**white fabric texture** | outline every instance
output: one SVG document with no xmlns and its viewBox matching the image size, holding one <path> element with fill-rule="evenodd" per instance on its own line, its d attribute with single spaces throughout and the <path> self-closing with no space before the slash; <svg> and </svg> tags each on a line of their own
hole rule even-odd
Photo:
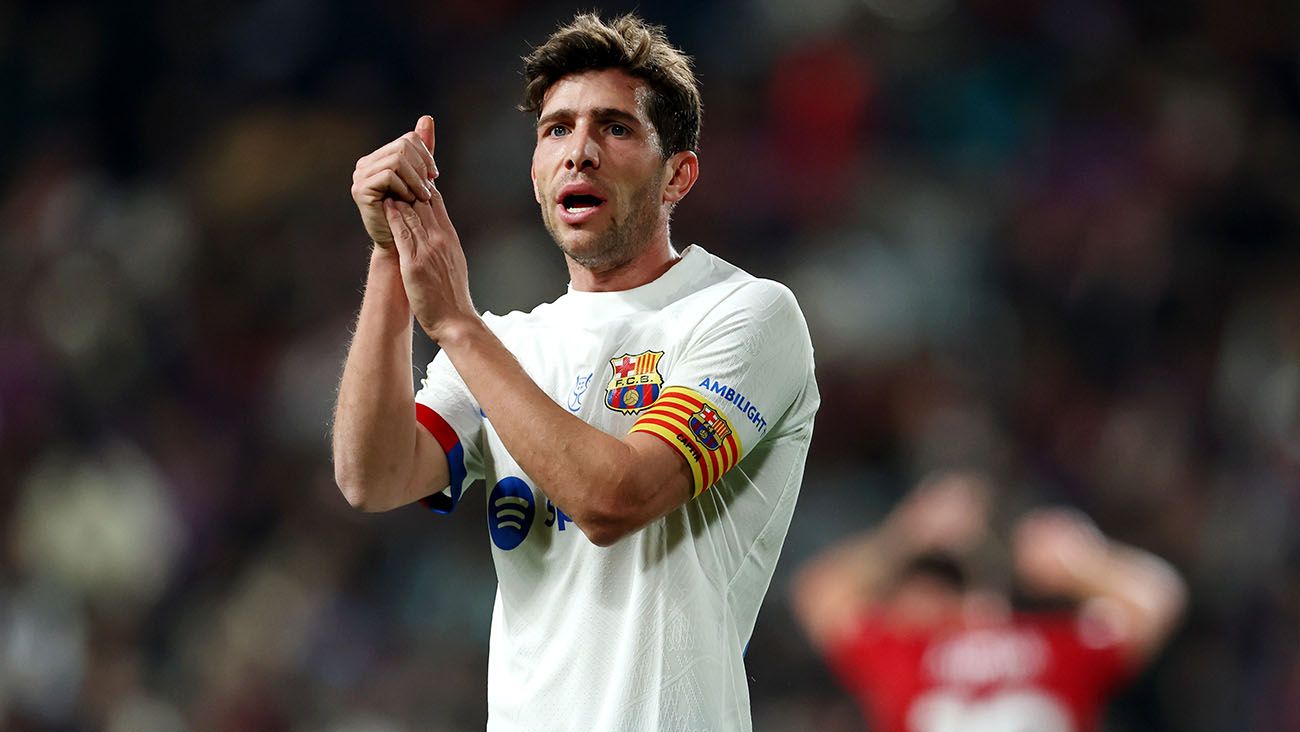
<svg viewBox="0 0 1300 732">
<path fill-rule="evenodd" d="M 694 391 L 721 414 L 740 447 L 739 461 L 713 485 L 675 511 L 605 549 L 595 545 L 550 502 L 511 457 L 444 354 L 437 355 L 416 398 L 443 418 L 461 440 L 464 486 L 483 478 L 492 553 L 499 583 L 492 622 L 488 688 L 489 732 L 751 730 L 750 708 L 743 656 L 794 511 L 819 399 L 807 326 L 792 293 L 779 283 L 755 278 L 694 245 L 661 278 L 633 290 L 601 293 L 573 291 L 528 313 L 483 317 L 534 380 L 555 402 L 604 432 L 623 437 L 652 404 L 639 398 L 677 386 Z M 647 385 L 635 397 L 618 388 L 619 368 Z M 437 497 L 449 507 L 460 486 Z"/>
</svg>

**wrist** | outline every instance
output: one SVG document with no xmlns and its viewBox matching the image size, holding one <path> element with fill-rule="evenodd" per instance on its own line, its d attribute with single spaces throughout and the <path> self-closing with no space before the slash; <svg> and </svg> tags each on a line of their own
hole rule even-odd
<svg viewBox="0 0 1300 732">
<path fill-rule="evenodd" d="M 469 347 L 487 326 L 476 312 L 446 320 L 435 329 L 427 331 L 429 336 L 443 349 L 452 352 Z"/>
<path fill-rule="evenodd" d="M 400 263 L 399 256 L 396 247 L 391 243 L 385 244 L 371 239 L 371 263 L 389 264 L 397 267 Z"/>
<path fill-rule="evenodd" d="M 371 257 L 365 287 L 362 307 L 364 311 L 383 313 L 383 322 L 391 324 L 385 327 L 398 332 L 404 331 L 409 335 L 412 314 L 404 289 L 396 254 L 391 249 L 387 252 L 376 246 Z"/>
</svg>

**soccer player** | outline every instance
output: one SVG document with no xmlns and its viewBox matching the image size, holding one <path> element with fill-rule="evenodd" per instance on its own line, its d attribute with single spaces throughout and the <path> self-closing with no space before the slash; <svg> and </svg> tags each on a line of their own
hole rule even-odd
<svg viewBox="0 0 1300 732">
<path fill-rule="evenodd" d="M 543 222 L 565 256 L 571 280 L 567 294 L 528 313 L 478 315 L 469 296 L 465 259 L 450 216 L 437 189 L 433 119 L 357 161 L 352 193 L 373 244 L 364 300 L 339 391 L 334 430 L 335 478 L 352 506 L 384 511 L 419 500 L 436 512 L 452 511 L 470 482 L 483 478 L 498 589 L 492 620 L 488 686 L 489 730 L 749 730 L 751 725 L 743 655 L 786 534 L 798 492 L 819 399 L 807 326 L 794 298 L 785 286 L 751 276 L 697 246 L 675 249 L 669 237 L 669 216 L 699 177 L 700 96 L 688 59 L 668 43 L 661 29 L 628 15 L 609 22 L 584 14 L 555 33 L 525 60 L 525 110 L 537 116 L 531 175 Z M 411 384 L 412 317 L 440 348 L 417 394 Z"/>
<path fill-rule="evenodd" d="M 795 616 L 846 688 L 858 698 L 874 730 L 881 732 L 1021 732 L 1083 732 L 1097 729 L 1103 704 L 1117 686 L 1140 670 L 1162 646 L 1183 611 L 1186 593 L 1182 581 L 1167 563 L 1144 551 L 1105 538 L 1083 515 L 1064 509 L 1039 509 L 1019 518 L 1012 535 L 1012 558 L 1017 580 L 1028 592 L 1076 601 L 1073 611 L 1011 613 L 1000 594 L 968 588 L 964 560 L 985 537 L 988 493 L 979 477 L 952 473 L 920 486 L 893 511 L 876 531 L 843 541 L 802 567 L 791 587 Z"/>
</svg>

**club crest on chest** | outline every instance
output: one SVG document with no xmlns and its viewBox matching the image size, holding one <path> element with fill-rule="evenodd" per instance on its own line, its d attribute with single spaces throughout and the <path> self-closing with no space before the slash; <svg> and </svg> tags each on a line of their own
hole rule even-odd
<svg viewBox="0 0 1300 732">
<path fill-rule="evenodd" d="M 658 398 L 664 379 L 657 369 L 658 363 L 664 355 L 664 351 L 645 351 L 638 354 L 624 354 L 610 359 L 611 377 L 606 388 L 605 406 L 609 409 L 626 415 L 634 414 L 647 408 Z"/>
</svg>

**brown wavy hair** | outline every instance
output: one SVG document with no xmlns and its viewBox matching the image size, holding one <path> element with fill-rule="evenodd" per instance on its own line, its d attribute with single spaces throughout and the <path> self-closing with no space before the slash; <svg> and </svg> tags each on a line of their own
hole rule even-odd
<svg viewBox="0 0 1300 732">
<path fill-rule="evenodd" d="M 645 81 L 649 89 L 647 113 L 659 136 L 661 153 L 665 159 L 678 152 L 698 150 L 702 111 L 701 97 L 690 58 L 670 44 L 662 26 L 653 25 L 632 14 L 625 14 L 608 23 L 595 14 L 579 14 L 569 23 L 560 27 L 541 45 L 524 58 L 525 95 L 519 109 L 539 116 L 546 93 L 553 84 L 570 74 L 609 69 L 621 69 L 635 78 Z"/>
</svg>

